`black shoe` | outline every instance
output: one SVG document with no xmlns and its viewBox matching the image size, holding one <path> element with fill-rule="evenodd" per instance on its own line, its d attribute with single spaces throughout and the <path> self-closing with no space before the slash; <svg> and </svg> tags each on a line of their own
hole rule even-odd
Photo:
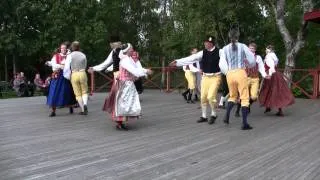
<svg viewBox="0 0 320 180">
<path fill-rule="evenodd" d="M 182 95 L 187 102 L 187 95 L 186 94 L 182 94 Z"/>
<path fill-rule="evenodd" d="M 51 112 L 51 115 L 50 113 L 49 117 L 53 117 L 57 115 L 56 114 L 55 112 Z"/>
<path fill-rule="evenodd" d="M 228 125 L 229 124 L 229 120 L 226 120 L 226 118 L 223 122 Z"/>
<path fill-rule="evenodd" d="M 80 112 L 79 115 L 87 115 L 83 112 Z"/>
<path fill-rule="evenodd" d="M 74 107 L 69 107 L 69 113 L 72 114 L 74 113 L 73 108 Z"/>
<path fill-rule="evenodd" d="M 264 112 L 265 113 L 267 113 L 271 111 L 271 108 L 266 108 Z"/>
<path fill-rule="evenodd" d="M 122 130 L 122 128 L 120 124 L 119 123 L 116 127 L 117 130 Z"/>
<path fill-rule="evenodd" d="M 122 129 L 128 131 L 129 130 L 127 126 L 124 124 L 122 124 L 120 125 Z"/>
<path fill-rule="evenodd" d="M 248 123 L 247 125 L 243 125 L 241 129 L 244 130 L 249 130 L 253 129 Z"/>
<path fill-rule="evenodd" d="M 235 115 L 235 117 L 240 117 L 240 113 L 238 112 L 236 112 Z"/>
<path fill-rule="evenodd" d="M 84 114 L 87 115 L 88 114 L 88 110 L 87 105 L 84 105 Z"/>
<path fill-rule="evenodd" d="M 276 117 L 277 116 L 283 117 L 284 116 L 283 112 L 279 111 L 276 113 Z"/>
<path fill-rule="evenodd" d="M 187 103 L 195 104 L 193 103 L 196 103 L 192 100 L 187 100 Z"/>
<path fill-rule="evenodd" d="M 206 118 L 200 117 L 200 119 L 196 122 L 198 123 L 207 122 L 209 120 Z"/>
<path fill-rule="evenodd" d="M 208 124 L 214 124 L 216 119 L 217 119 L 217 116 L 211 116 L 209 120 L 208 119 Z"/>
</svg>

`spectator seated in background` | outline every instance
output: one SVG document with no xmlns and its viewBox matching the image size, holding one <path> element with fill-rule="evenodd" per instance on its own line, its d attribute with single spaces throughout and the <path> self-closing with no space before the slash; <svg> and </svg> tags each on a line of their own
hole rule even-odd
<svg viewBox="0 0 320 180">
<path fill-rule="evenodd" d="M 35 76 L 34 82 L 33 80 L 36 90 L 36 91 L 40 91 L 43 92 L 43 93 L 46 97 L 48 94 L 48 88 L 50 79 L 49 79 L 50 77 L 47 78 L 45 82 L 40 78 L 40 74 L 38 72 Z"/>
<path fill-rule="evenodd" d="M 24 79 L 25 78 L 22 78 L 20 73 L 17 73 L 15 76 L 15 78 L 13 82 L 13 88 L 15 91 L 17 95 L 17 96 L 22 97 L 27 97 L 29 93 L 28 92 L 27 84 L 26 83 Z"/>
</svg>

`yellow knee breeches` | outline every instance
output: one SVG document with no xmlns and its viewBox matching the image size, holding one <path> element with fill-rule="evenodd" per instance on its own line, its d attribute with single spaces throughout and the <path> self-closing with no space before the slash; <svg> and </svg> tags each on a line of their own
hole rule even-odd
<svg viewBox="0 0 320 180">
<path fill-rule="evenodd" d="M 195 89 L 195 75 L 192 71 L 188 70 L 186 70 L 185 73 L 185 77 L 187 80 L 188 84 L 188 88 L 191 90 Z"/>
<path fill-rule="evenodd" d="M 220 75 L 205 76 L 205 74 L 202 78 L 201 83 L 201 102 L 202 106 L 206 106 L 208 102 L 212 108 L 213 107 L 217 101 L 216 99 L 218 90 L 221 82 L 221 75 L 219 74 Z"/>
<path fill-rule="evenodd" d="M 260 81 L 259 83 L 259 78 L 254 78 L 248 77 L 248 82 L 250 97 L 253 100 L 257 100 L 258 96 L 259 87 Z"/>
<path fill-rule="evenodd" d="M 239 93 L 241 101 L 241 106 L 249 107 L 249 95 L 248 78 L 245 70 L 243 69 L 235 69 L 237 70 L 232 70 L 228 72 L 226 76 L 228 85 L 229 91 L 230 96 L 228 101 L 234 102 L 235 103 L 237 101 L 238 97 L 238 93 Z"/>
<path fill-rule="evenodd" d="M 76 99 L 78 99 L 82 97 L 82 95 L 84 95 L 88 94 L 87 76 L 86 72 L 85 71 L 81 71 L 79 72 L 72 72 L 71 77 L 71 82 Z"/>
</svg>

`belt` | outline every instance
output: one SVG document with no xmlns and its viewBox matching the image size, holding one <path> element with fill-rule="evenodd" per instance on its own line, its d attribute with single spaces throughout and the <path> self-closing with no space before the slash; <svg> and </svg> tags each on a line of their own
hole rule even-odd
<svg viewBox="0 0 320 180">
<path fill-rule="evenodd" d="M 203 76 L 214 76 L 222 74 L 220 73 L 222 72 L 218 72 L 216 73 L 203 73 Z"/>
<path fill-rule="evenodd" d="M 85 72 L 85 69 L 80 69 L 82 70 L 72 70 L 72 72 Z"/>
</svg>

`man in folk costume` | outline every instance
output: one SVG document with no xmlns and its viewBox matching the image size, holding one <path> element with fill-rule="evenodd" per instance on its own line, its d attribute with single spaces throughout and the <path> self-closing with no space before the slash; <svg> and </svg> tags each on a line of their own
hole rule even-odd
<svg viewBox="0 0 320 180">
<path fill-rule="evenodd" d="M 238 37 L 239 39 L 240 34 L 238 29 L 232 28 L 229 32 L 229 37 L 231 42 L 222 49 L 223 50 L 221 54 L 219 66 L 220 66 L 222 72 L 226 75 L 229 91 L 230 96 L 228 102 L 226 113 L 224 120 L 224 124 L 229 124 L 230 113 L 238 98 L 238 94 L 239 92 L 241 102 L 242 116 L 242 130 L 249 130 L 253 128 L 248 124 L 247 120 L 247 116 L 249 111 L 249 94 L 248 81 L 247 74 L 245 70 L 245 60 L 249 61 L 248 62 L 248 66 L 251 67 L 255 66 L 255 60 L 254 55 L 245 44 L 238 42 Z"/>
<path fill-rule="evenodd" d="M 71 71 L 71 82 L 76 99 L 81 109 L 80 115 L 87 115 L 88 113 L 88 109 L 87 105 L 88 101 L 88 86 L 87 82 L 88 80 L 86 72 L 87 62 L 86 55 L 81 52 L 80 51 L 80 44 L 78 41 L 74 41 L 71 45 L 72 53 L 68 55 L 64 69 L 64 72 L 72 70 Z M 70 76 L 64 76 L 68 79 L 70 79 Z"/>
<path fill-rule="evenodd" d="M 219 49 L 215 45 L 215 40 L 213 36 L 208 36 L 205 40 L 204 45 L 205 49 L 185 58 L 179 59 L 174 61 L 169 64 L 172 66 L 179 66 L 188 65 L 198 61 L 200 62 L 200 66 L 203 73 L 202 77 L 201 86 L 201 103 L 202 115 L 197 122 L 199 123 L 204 122 L 208 122 L 209 124 L 213 124 L 217 117 L 215 106 L 217 101 L 216 98 L 217 93 L 221 80 L 221 74 L 219 66 Z M 209 102 L 211 109 L 211 116 L 209 120 L 207 118 L 207 108 Z"/>
<path fill-rule="evenodd" d="M 119 72 L 119 66 L 120 60 L 119 55 L 121 48 L 121 42 L 119 37 L 117 36 L 111 36 L 110 39 L 110 46 L 112 50 L 104 62 L 100 64 L 89 68 L 88 72 L 91 73 L 92 73 L 95 71 L 101 71 L 111 66 L 112 65 L 113 69 L 112 67 L 113 75 L 114 77 L 112 86 L 108 96 L 105 100 L 104 107 L 103 105 L 103 110 L 108 112 L 110 113 L 112 112 L 112 108 L 111 104 L 112 104 L 115 98 L 116 92 L 118 87 L 117 83 L 117 79 Z"/>
<path fill-rule="evenodd" d="M 49 116 L 51 117 L 56 116 L 56 107 L 64 107 L 69 106 L 69 111 L 72 115 L 73 111 L 73 105 L 76 104 L 76 101 L 70 81 L 64 77 L 64 75 L 66 76 L 70 76 L 66 74 L 63 73 L 71 73 L 69 72 L 63 72 L 64 67 L 66 60 L 67 53 L 67 49 L 65 44 L 60 45 L 60 52 L 55 54 L 49 64 L 52 66 L 52 78 L 50 83 L 49 92 L 47 100 L 47 104 L 52 108 L 52 112 Z"/>
<path fill-rule="evenodd" d="M 253 42 L 249 44 L 249 48 L 252 53 L 253 53 L 255 57 L 256 65 L 252 67 L 249 67 L 246 63 L 246 70 L 248 78 L 249 93 L 250 97 L 249 104 L 250 102 L 249 109 L 249 113 L 250 111 L 250 105 L 258 99 L 258 94 L 260 82 L 259 73 L 261 74 L 262 78 L 268 78 L 266 73 L 265 70 L 263 61 L 261 57 L 261 56 L 256 54 L 257 45 Z M 241 103 L 237 103 L 237 108 L 235 116 L 239 117 L 240 115 L 240 113 Z"/>
<path fill-rule="evenodd" d="M 286 82 L 282 74 L 276 69 L 279 61 L 275 53 L 274 54 L 274 49 L 272 45 L 268 45 L 266 49 L 265 66 L 266 74 L 272 78 L 266 79 L 263 82 L 263 83 L 259 97 L 259 101 L 262 106 L 266 107 L 265 113 L 270 112 L 272 107 L 273 108 L 277 108 L 278 110 L 279 111 L 275 114 L 278 116 L 283 116 L 283 110 L 282 112 L 283 107 L 285 107 L 294 104 L 295 100 L 293 95 Z"/>
<path fill-rule="evenodd" d="M 120 65 L 120 69 L 118 78 L 119 80 L 119 87 L 116 93 L 115 101 L 113 101 L 113 110 L 112 114 L 113 120 L 117 122 L 116 128 L 120 130 L 124 129 L 125 130 L 129 130 L 125 124 L 128 120 L 128 119 L 137 118 L 141 115 L 141 107 L 138 93 L 133 82 L 140 77 L 144 77 L 153 72 L 148 69 L 148 70 L 138 66 L 136 62 L 132 58 L 133 49 L 132 44 L 128 43 L 123 46 L 119 56 L 121 57 Z"/>
<path fill-rule="evenodd" d="M 183 93 L 182 94 L 184 98 L 187 102 L 188 103 L 194 103 L 194 100 L 193 102 L 192 97 L 193 93 L 196 93 L 196 73 L 200 71 L 200 69 L 196 68 L 196 63 L 194 63 L 192 64 L 185 65 L 184 64 L 183 69 L 185 73 L 185 77 L 187 81 L 188 85 L 188 89 Z M 197 53 L 197 49 L 192 49 L 191 52 L 191 54 L 195 54 Z"/>
</svg>

